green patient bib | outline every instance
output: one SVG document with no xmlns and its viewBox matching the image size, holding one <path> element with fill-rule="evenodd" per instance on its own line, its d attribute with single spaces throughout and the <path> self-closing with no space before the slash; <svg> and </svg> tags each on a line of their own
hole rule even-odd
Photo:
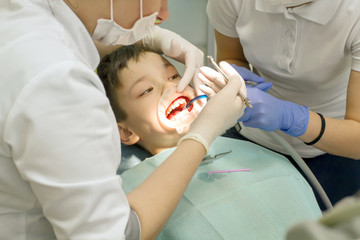
<svg viewBox="0 0 360 240">
<path fill-rule="evenodd" d="M 174 213 L 157 239 L 172 240 L 176 239 L 183 240 L 217 240 L 223 239 L 232 240 L 243 239 L 276 240 L 285 239 L 286 232 L 289 227 L 304 220 L 313 220 L 320 217 L 321 213 L 311 188 L 303 177 L 285 157 L 252 143 L 240 140 L 222 137 L 218 137 L 211 146 L 209 154 L 214 155 L 232 150 L 231 152 L 207 164 L 202 164 L 198 169 Z M 145 160 L 138 165 L 122 173 L 123 189 L 127 193 L 134 189 L 152 173 L 154 169 L 162 163 L 174 150 L 174 147 Z M 241 169 L 251 168 L 250 172 L 211 173 L 209 176 L 208 171 Z"/>
</svg>

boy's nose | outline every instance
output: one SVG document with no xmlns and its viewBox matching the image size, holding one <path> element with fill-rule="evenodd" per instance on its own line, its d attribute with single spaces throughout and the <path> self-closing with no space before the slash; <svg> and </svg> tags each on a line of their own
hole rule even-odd
<svg viewBox="0 0 360 240">
<path fill-rule="evenodd" d="M 174 93 L 176 92 L 177 82 L 167 82 L 167 83 L 163 85 L 162 94 L 171 88 L 173 88 L 174 91 L 175 89 Z"/>
</svg>

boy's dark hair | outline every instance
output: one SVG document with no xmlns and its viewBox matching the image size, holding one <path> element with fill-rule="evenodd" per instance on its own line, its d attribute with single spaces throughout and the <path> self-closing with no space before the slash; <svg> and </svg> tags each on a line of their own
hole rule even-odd
<svg viewBox="0 0 360 240">
<path fill-rule="evenodd" d="M 126 120 L 127 116 L 126 112 L 121 108 L 120 103 L 118 103 L 117 98 L 116 90 L 122 86 L 121 81 L 118 77 L 118 72 L 127 67 L 127 63 L 131 60 L 135 60 L 137 62 L 142 53 L 149 52 L 159 53 L 154 50 L 150 48 L 141 45 L 135 44 L 134 45 L 124 46 L 119 48 L 113 52 L 105 56 L 100 62 L 97 68 L 97 73 L 101 80 L 105 88 L 106 94 L 110 102 L 110 104 L 115 115 L 117 122 L 120 122 Z"/>
</svg>

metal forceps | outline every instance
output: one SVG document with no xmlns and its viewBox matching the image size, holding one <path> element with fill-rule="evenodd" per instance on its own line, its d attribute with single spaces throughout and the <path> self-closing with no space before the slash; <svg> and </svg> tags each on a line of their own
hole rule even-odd
<svg viewBox="0 0 360 240">
<path fill-rule="evenodd" d="M 229 79 L 217 64 L 214 60 L 212 56 L 208 56 L 208 59 L 209 61 L 219 73 L 221 73 L 226 81 L 227 83 L 229 80 Z M 240 96 L 240 97 L 243 101 L 247 107 L 252 108 L 253 106 L 251 104 L 249 99 L 240 91 L 239 90 L 238 96 Z"/>
<path fill-rule="evenodd" d="M 214 156 L 208 155 L 203 158 L 202 163 L 204 165 L 211 163 L 215 160 L 217 160 L 222 157 L 232 152 L 232 150 L 229 150 L 229 151 L 216 154 Z"/>
</svg>

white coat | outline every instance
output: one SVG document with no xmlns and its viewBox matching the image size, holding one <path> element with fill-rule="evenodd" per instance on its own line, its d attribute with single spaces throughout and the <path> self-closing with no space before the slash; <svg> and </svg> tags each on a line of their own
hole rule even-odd
<svg viewBox="0 0 360 240">
<path fill-rule="evenodd" d="M 98 53 L 90 36 L 82 23 L 63 1 L 51 1 L 51 7 L 46 0 L 33 1 L 15 0 L 6 0 L 0 4 L 0 166 L 0 239 L 51 239 L 55 238 L 62 239 L 125 239 L 124 234 L 130 210 L 126 197 L 122 189 L 120 177 L 115 174 L 120 162 L 120 140 L 115 119 L 101 82 L 94 71 L 99 61 Z"/>
</svg>

